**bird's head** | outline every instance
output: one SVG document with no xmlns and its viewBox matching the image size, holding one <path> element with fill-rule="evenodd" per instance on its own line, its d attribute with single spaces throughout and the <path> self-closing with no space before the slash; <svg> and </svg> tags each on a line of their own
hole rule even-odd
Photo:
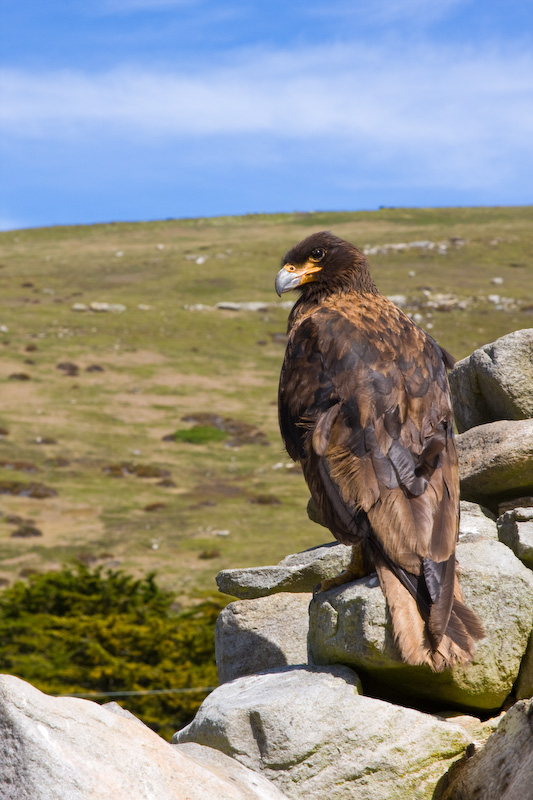
<svg viewBox="0 0 533 800">
<path fill-rule="evenodd" d="M 322 231 L 311 235 L 289 250 L 282 260 L 282 266 L 276 278 L 275 288 L 279 296 L 284 293 L 300 287 L 305 291 L 347 291 L 352 290 L 376 292 L 376 287 L 372 280 L 365 257 L 354 245 L 326 231 Z"/>
</svg>

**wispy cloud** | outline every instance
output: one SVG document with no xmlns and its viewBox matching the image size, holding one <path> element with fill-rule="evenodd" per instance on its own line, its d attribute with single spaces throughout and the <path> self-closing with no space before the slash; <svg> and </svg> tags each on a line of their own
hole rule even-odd
<svg viewBox="0 0 533 800">
<path fill-rule="evenodd" d="M 530 53 L 419 48 L 406 53 L 357 45 L 357 49 L 346 45 L 277 52 L 242 51 L 224 65 L 188 75 L 170 71 L 158 72 L 123 67 L 98 76 L 65 71 L 38 75 L 6 69 L 2 76 L 3 107 L 0 122 L 4 134 L 31 139 L 71 140 L 100 133 L 149 142 L 165 138 L 266 136 L 275 141 L 311 143 L 320 139 L 321 145 L 356 153 L 367 161 L 417 159 L 421 168 L 443 174 L 475 171 L 479 178 L 487 170 L 500 170 L 506 157 L 518 158 L 529 150 L 533 135 L 533 57 Z"/>
<path fill-rule="evenodd" d="M 21 220 L 13 218 L 9 215 L 3 215 L 0 211 L 0 231 L 15 230 L 24 227 L 25 223 Z"/>
<path fill-rule="evenodd" d="M 410 22 L 420 26 L 431 24 L 463 6 L 469 5 L 470 0 L 439 0 L 439 2 L 429 2 L 425 0 L 375 0 L 371 3 L 366 0 L 332 0 L 332 2 L 318 6 L 310 6 L 307 12 L 314 16 L 341 16 L 347 18 L 356 18 L 365 23 L 385 26 L 400 22 Z"/>
</svg>

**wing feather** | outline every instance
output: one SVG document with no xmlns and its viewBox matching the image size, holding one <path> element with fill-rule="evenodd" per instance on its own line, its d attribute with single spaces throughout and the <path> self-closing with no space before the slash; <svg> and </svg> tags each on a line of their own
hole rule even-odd
<svg viewBox="0 0 533 800">
<path fill-rule="evenodd" d="M 340 542 L 354 543 L 365 540 L 374 553 L 380 581 L 391 608 L 400 606 L 407 592 L 416 605 L 404 612 L 410 620 L 416 607 L 426 625 L 422 639 L 418 623 L 415 627 L 416 647 L 399 623 L 394 628 L 403 653 L 416 653 L 416 663 L 431 662 L 436 670 L 456 659 L 465 661 L 473 650 L 467 638 L 481 628 L 476 616 L 460 603 L 455 576 L 455 546 L 458 529 L 458 476 L 451 407 L 443 353 L 436 343 L 384 297 L 374 296 L 352 302 L 330 299 L 301 319 L 294 318 L 282 372 L 279 395 L 280 428 L 290 456 L 300 461 L 314 501 L 323 520 Z"/>
</svg>

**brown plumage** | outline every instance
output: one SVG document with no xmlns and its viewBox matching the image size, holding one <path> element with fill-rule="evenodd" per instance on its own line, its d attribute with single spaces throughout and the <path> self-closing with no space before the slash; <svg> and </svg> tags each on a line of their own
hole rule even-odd
<svg viewBox="0 0 533 800">
<path fill-rule="evenodd" d="M 297 288 L 302 292 L 288 319 L 289 340 L 280 378 L 279 399 L 280 428 L 289 456 L 300 462 L 320 518 L 340 542 L 362 547 L 365 562 L 376 570 L 390 610 L 395 637 L 403 659 L 412 664 L 427 664 L 436 671 L 472 661 L 475 640 L 485 635 L 478 617 L 464 605 L 455 567 L 455 549 L 459 519 L 459 483 L 450 398 L 446 370 L 454 361 L 433 339 L 376 289 L 364 255 L 349 243 L 325 231 L 312 235 L 287 252 L 275 282 L 278 294 Z"/>
</svg>

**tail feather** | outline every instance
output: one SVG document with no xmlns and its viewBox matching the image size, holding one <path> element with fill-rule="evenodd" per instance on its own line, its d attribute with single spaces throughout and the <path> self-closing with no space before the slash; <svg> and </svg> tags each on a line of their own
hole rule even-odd
<svg viewBox="0 0 533 800">
<path fill-rule="evenodd" d="M 455 554 L 452 554 L 446 561 L 436 562 L 428 558 L 423 559 L 423 575 L 427 587 L 430 607 L 427 621 L 429 636 L 436 650 L 441 640 L 448 630 L 454 602 L 455 566 Z M 436 585 L 432 586 L 431 578 Z"/>
<path fill-rule="evenodd" d="M 469 608 L 456 598 L 454 600 L 453 615 L 459 619 L 469 635 L 475 640 L 478 640 L 484 638 L 486 634 L 483 626 L 478 616 Z"/>
<path fill-rule="evenodd" d="M 392 620 L 394 638 L 403 660 L 414 665 L 427 664 L 432 666 L 431 650 L 424 621 L 420 614 L 416 601 L 408 590 L 402 583 L 379 557 L 375 557 L 375 565 L 382 590 L 385 596 Z"/>
<path fill-rule="evenodd" d="M 377 555 L 375 562 L 378 577 L 390 611 L 395 640 L 403 660 L 414 665 L 427 664 L 435 673 L 458 665 L 467 665 L 472 661 L 475 649 L 475 640 L 482 638 L 485 634 L 482 624 L 476 614 L 464 604 L 461 590 L 457 578 L 455 580 L 453 604 L 445 629 L 436 640 L 431 629 L 431 606 L 428 617 L 427 607 L 421 609 L 415 594 L 409 585 L 401 581 L 384 559 Z"/>
</svg>

